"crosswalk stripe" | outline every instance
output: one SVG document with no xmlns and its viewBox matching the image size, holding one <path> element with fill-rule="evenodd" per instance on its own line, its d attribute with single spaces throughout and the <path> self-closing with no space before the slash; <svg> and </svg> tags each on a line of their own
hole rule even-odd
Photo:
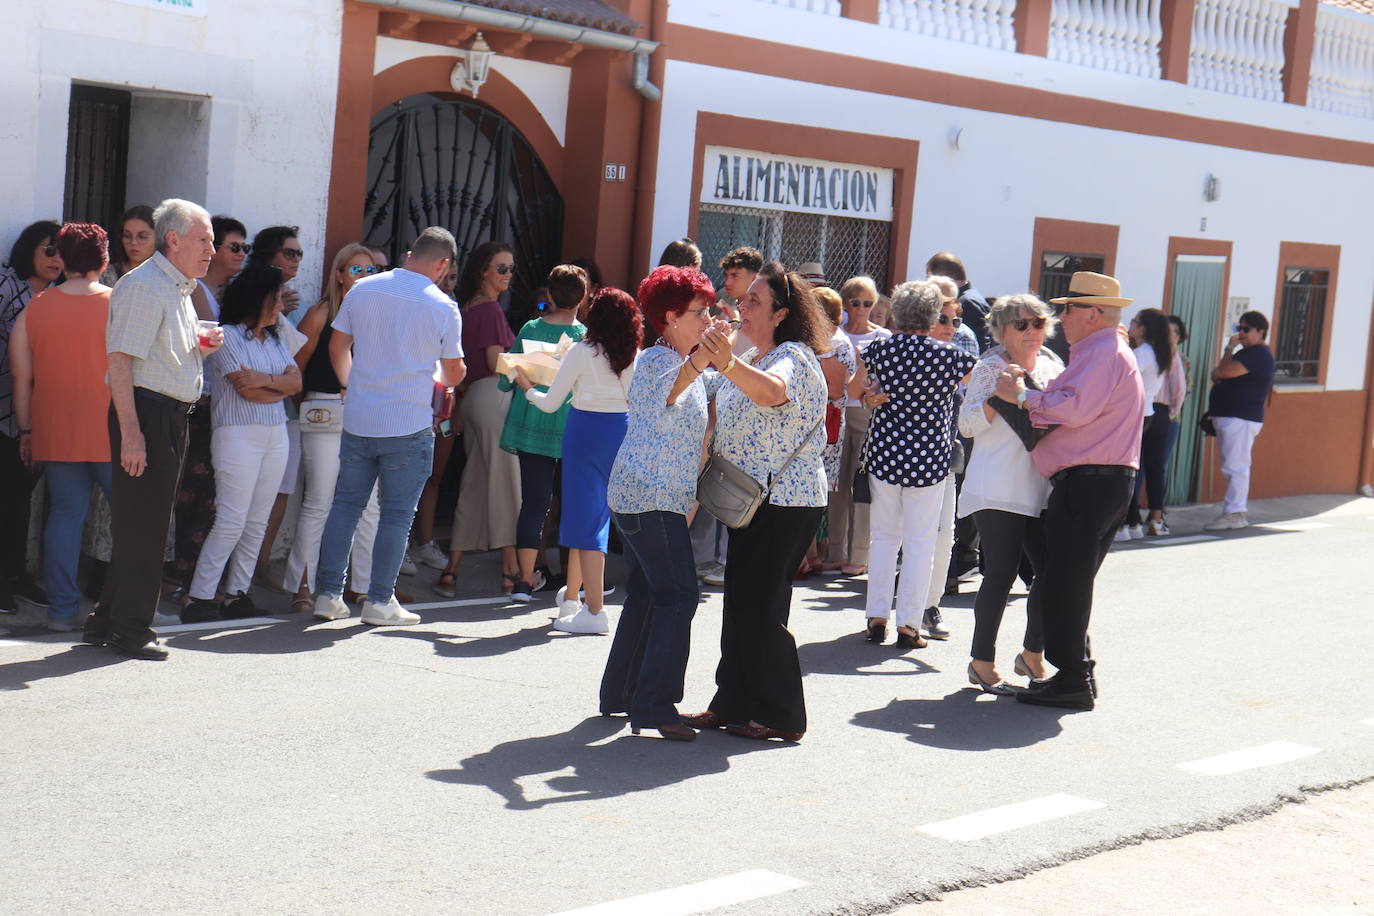
<svg viewBox="0 0 1374 916">
<path fill-rule="evenodd" d="M 1153 546 L 1196 543 L 1220 539 L 1215 535 L 1196 534 L 1191 535 L 1149 538 L 1138 542 L 1145 546 Z"/>
<path fill-rule="evenodd" d="M 1294 761 L 1320 752 L 1320 748 L 1289 742 L 1280 741 L 1179 764 L 1178 768 L 1207 775 L 1227 775 L 1255 768 Z"/>
<path fill-rule="evenodd" d="M 640 916 L 647 913 L 656 916 L 686 916 L 794 890 L 806 886 L 807 882 L 771 871 L 756 869 L 684 886 L 562 912 L 555 916 Z"/>
<path fill-rule="evenodd" d="M 1332 527 L 1327 523 L 1311 521 L 1307 522 L 1264 523 L 1255 527 L 1269 530 L 1273 530 L 1294 532 L 1298 532 L 1322 529 Z"/>
<path fill-rule="evenodd" d="M 923 833 L 954 841 L 968 841 L 1070 815 L 1106 807 L 1105 803 L 1061 793 L 989 809 L 925 825 L 918 828 Z"/>
<path fill-rule="evenodd" d="M 239 628 L 272 625 L 286 622 L 287 618 L 273 617 L 254 617 L 232 620 L 218 620 L 187 624 L 178 624 L 167 626 L 154 626 L 154 631 L 160 635 L 231 628 Z"/>
</svg>

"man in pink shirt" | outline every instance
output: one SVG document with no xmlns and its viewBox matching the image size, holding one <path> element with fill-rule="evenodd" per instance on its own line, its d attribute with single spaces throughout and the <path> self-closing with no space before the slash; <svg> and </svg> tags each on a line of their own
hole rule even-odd
<svg viewBox="0 0 1374 916">
<path fill-rule="evenodd" d="M 1039 602 L 1044 618 L 1046 658 L 1059 670 L 1055 676 L 1016 695 L 1019 702 L 1047 706 L 1092 710 L 1097 691 L 1088 641 L 1094 579 L 1127 512 L 1137 470 L 1145 401 L 1141 378 L 1121 324 L 1121 310 L 1133 300 L 1120 297 L 1120 284 L 1113 278 L 1090 272 L 1074 273 L 1067 297 L 1050 300 L 1064 307 L 1060 324 L 1072 351 L 1069 367 L 1042 391 L 1027 390 L 1020 368 L 1013 366 L 999 379 L 997 397 L 1026 409 L 1034 427 L 1055 429 L 1036 444 L 1031 457 L 1039 471 L 1054 482 L 1044 521 L 1045 548 L 1044 567 L 1035 579 L 1029 600 Z"/>
</svg>

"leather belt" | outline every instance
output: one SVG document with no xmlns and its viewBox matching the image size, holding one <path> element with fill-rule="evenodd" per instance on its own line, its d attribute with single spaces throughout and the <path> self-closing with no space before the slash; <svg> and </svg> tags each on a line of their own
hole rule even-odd
<svg viewBox="0 0 1374 916">
<path fill-rule="evenodd" d="M 148 389 L 135 386 L 134 391 L 135 397 L 142 397 L 153 402 L 166 405 L 183 412 L 188 415 L 195 409 L 197 403 L 182 401 L 165 394 Z"/>
<path fill-rule="evenodd" d="M 1135 478 L 1137 472 L 1135 468 L 1122 465 L 1079 465 L 1066 468 L 1052 475 L 1051 481 L 1057 483 L 1070 476 L 1120 476 L 1130 478 Z"/>
</svg>

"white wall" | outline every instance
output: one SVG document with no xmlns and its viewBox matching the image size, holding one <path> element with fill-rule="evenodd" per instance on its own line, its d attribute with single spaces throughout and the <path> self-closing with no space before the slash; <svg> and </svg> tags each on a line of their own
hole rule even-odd
<svg viewBox="0 0 1374 916">
<path fill-rule="evenodd" d="M 274 223 L 298 224 L 307 255 L 295 284 L 306 298 L 316 295 L 320 278 L 337 84 L 342 0 L 244 0 L 207 3 L 208 16 L 196 17 L 105 0 L 64 0 L 60 3 L 21 3 L 6 12 L 14 52 L 0 58 L 0 163 L 0 252 L 6 253 L 21 228 L 37 218 L 61 218 L 70 85 L 74 81 L 208 98 L 201 107 L 173 101 L 148 104 L 143 114 L 185 112 L 180 126 L 164 121 L 162 126 L 202 151 L 194 161 L 159 162 L 143 150 L 157 146 L 144 134 L 130 143 L 141 160 L 130 165 L 130 190 L 146 196 L 129 201 L 156 204 L 161 197 L 198 190 L 210 212 L 235 215 L 253 231 Z"/>
<path fill-rule="evenodd" d="M 1125 291 L 1142 305 L 1161 305 L 1169 236 L 1214 238 L 1235 243 L 1229 295 L 1251 297 L 1252 307 L 1272 315 L 1281 240 L 1342 245 L 1327 389 L 1361 389 L 1374 290 L 1374 224 L 1367 205 L 1374 199 L 1374 169 L 1291 158 L 932 104 L 883 94 L 853 91 L 670 60 L 666 70 L 652 251 L 681 235 L 696 204 L 690 198 L 698 110 L 911 139 L 921 142 L 908 270 L 917 272 L 931 253 L 946 248 L 962 255 L 977 286 L 989 296 L 1026 288 L 1036 216 L 1120 225 L 1117 270 Z M 814 16 L 834 28 L 846 22 L 741 0 L 741 15 L 755 5 L 795 17 Z M 1205 203 L 1202 184 L 1209 173 L 1222 178 L 1222 199 Z M 1295 119 L 1307 119 L 1308 111 L 1274 104 Z M 952 127 L 964 128 L 958 150 L 948 140 Z M 1374 141 L 1374 126 L 1351 120 Z M 673 9 L 698 10 L 697 5 L 674 4 Z"/>
</svg>

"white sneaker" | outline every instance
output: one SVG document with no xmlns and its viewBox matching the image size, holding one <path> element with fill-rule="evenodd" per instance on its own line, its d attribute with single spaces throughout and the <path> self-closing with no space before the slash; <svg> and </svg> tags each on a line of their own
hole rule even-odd
<svg viewBox="0 0 1374 916">
<path fill-rule="evenodd" d="M 1248 521 L 1244 512 L 1227 512 L 1203 526 L 1205 530 L 1233 530 L 1248 527 Z"/>
<path fill-rule="evenodd" d="M 553 625 L 553 629 L 565 632 L 579 634 L 608 634 L 610 628 L 605 610 L 598 614 L 592 614 L 585 605 L 580 605 L 575 613 L 562 615 Z"/>
<path fill-rule="evenodd" d="M 700 580 L 707 585 L 716 586 L 723 586 L 725 582 L 724 571 L 724 566 L 720 564 L 715 564 L 699 575 Z"/>
<path fill-rule="evenodd" d="M 567 617 L 576 616 L 584 606 L 581 601 L 573 600 L 562 600 L 562 591 L 560 589 L 558 605 L 559 609 L 558 614 L 558 620 Z"/>
<path fill-rule="evenodd" d="M 381 605 L 369 601 L 364 604 L 361 617 L 363 623 L 375 626 L 395 626 L 412 625 L 420 622 L 421 616 L 405 609 L 393 595 L 387 604 Z"/>
<path fill-rule="evenodd" d="M 351 610 L 341 596 L 335 596 L 322 593 L 315 597 L 312 616 L 316 619 L 329 621 L 351 617 Z"/>
<path fill-rule="evenodd" d="M 447 564 L 448 556 L 432 541 L 431 541 L 423 545 L 411 548 L 408 555 L 415 563 L 443 571 Z"/>
<path fill-rule="evenodd" d="M 1146 534 L 1149 536 L 1171 536 L 1171 531 L 1163 519 L 1149 520 L 1146 526 Z"/>
<path fill-rule="evenodd" d="M 1131 539 L 1143 539 L 1145 536 L 1144 526 L 1138 524 L 1128 526 L 1130 531 Z"/>
<path fill-rule="evenodd" d="M 567 585 L 559 588 L 556 594 L 555 603 L 561 606 L 566 601 Z M 609 585 L 603 588 L 602 594 L 603 598 L 614 594 L 617 586 Z M 585 588 L 579 589 L 578 598 L 584 600 L 586 595 Z"/>
<path fill-rule="evenodd" d="M 399 571 L 400 575 L 412 576 L 418 574 L 418 567 L 407 551 L 403 556 Z"/>
<path fill-rule="evenodd" d="M 1127 542 L 1133 540 L 1129 526 L 1124 525 L 1119 528 L 1114 537 L 1114 542 Z"/>
</svg>

